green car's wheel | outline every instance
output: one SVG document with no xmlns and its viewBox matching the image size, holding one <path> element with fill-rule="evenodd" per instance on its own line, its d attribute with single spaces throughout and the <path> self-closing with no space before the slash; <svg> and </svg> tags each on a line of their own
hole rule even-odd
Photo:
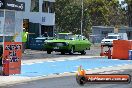
<svg viewBox="0 0 132 88">
<path fill-rule="evenodd" d="M 47 54 L 51 54 L 51 51 L 49 50 L 47 50 Z"/>
<path fill-rule="evenodd" d="M 74 47 L 72 46 L 70 51 L 69 52 L 69 53 L 71 56 L 74 52 Z"/>
<path fill-rule="evenodd" d="M 86 55 L 86 51 L 84 49 L 82 52 L 81 50 L 81 55 Z"/>
<path fill-rule="evenodd" d="M 64 55 L 66 53 L 63 51 L 62 50 L 61 55 Z"/>
</svg>

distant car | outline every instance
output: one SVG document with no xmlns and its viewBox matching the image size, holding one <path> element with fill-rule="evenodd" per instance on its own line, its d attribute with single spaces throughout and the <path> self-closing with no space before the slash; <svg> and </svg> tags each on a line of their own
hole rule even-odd
<svg viewBox="0 0 132 88">
<path fill-rule="evenodd" d="M 113 46 L 113 40 L 128 40 L 127 34 L 125 33 L 108 33 L 108 36 L 101 41 L 101 45 L 104 46 Z"/>
<path fill-rule="evenodd" d="M 46 39 L 45 44 L 44 46 L 48 54 L 51 54 L 52 51 L 61 52 L 61 54 L 70 53 L 68 54 L 73 54 L 74 52 L 78 52 L 82 54 L 83 55 L 87 54 L 86 53 L 85 50 L 89 49 L 90 50 L 91 43 L 89 41 L 86 37 L 79 35 L 73 35 L 70 33 L 59 33 L 57 36 L 57 38 L 52 40 L 47 40 Z"/>
</svg>

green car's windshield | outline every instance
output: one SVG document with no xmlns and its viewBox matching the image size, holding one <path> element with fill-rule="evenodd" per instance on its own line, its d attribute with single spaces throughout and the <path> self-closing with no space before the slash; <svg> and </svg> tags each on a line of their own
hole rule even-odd
<svg viewBox="0 0 132 88">
<path fill-rule="evenodd" d="M 58 34 L 58 39 L 62 39 L 71 40 L 73 39 L 73 35 L 71 34 Z"/>
</svg>

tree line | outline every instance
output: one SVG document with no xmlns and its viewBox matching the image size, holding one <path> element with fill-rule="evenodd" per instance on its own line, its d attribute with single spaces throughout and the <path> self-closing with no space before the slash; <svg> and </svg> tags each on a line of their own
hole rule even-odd
<svg viewBox="0 0 132 88">
<path fill-rule="evenodd" d="M 87 34 L 91 32 L 91 27 L 94 26 L 128 26 L 129 24 L 130 19 L 132 15 L 132 12 L 129 11 L 132 11 L 132 0 L 125 0 L 124 2 L 120 3 L 119 4 L 119 0 L 83 0 L 83 18 L 82 15 L 82 3 L 81 5 L 82 0 L 56 0 L 55 6 L 56 16 L 56 28 L 58 31 L 59 32 L 70 32 L 78 34 L 80 34 L 80 31 L 81 19 L 83 19 L 83 34 Z M 124 7 L 123 6 L 124 4 L 128 4 Z"/>
</svg>

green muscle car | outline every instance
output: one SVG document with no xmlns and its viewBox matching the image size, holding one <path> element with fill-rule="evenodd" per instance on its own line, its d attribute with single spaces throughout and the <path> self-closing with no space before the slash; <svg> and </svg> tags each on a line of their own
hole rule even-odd
<svg viewBox="0 0 132 88">
<path fill-rule="evenodd" d="M 89 49 L 90 50 L 91 43 L 90 43 L 86 37 L 79 35 L 73 35 L 70 33 L 60 33 L 57 35 L 57 39 L 49 40 L 45 41 L 44 49 L 45 48 L 47 52 L 47 54 L 51 54 L 52 51 L 61 52 L 61 54 L 70 53 L 68 54 L 73 54 L 74 52 L 78 52 L 82 54 L 83 55 L 87 54 L 86 53 L 85 50 Z"/>
</svg>

